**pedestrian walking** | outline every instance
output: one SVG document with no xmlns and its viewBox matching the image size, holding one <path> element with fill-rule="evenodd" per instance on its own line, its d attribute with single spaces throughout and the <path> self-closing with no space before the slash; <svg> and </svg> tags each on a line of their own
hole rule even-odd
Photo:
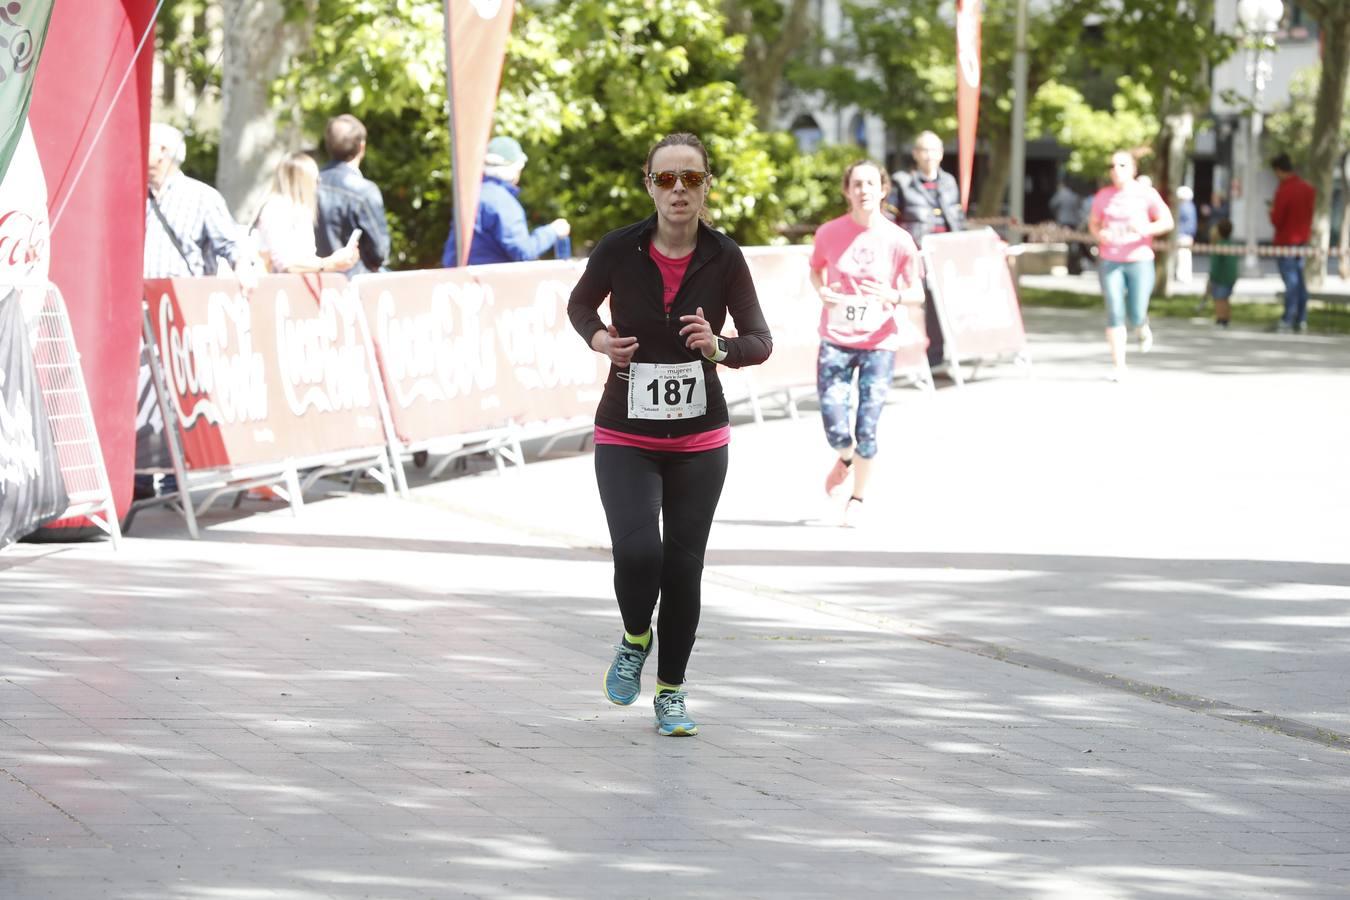
<svg viewBox="0 0 1350 900">
<path fill-rule="evenodd" d="M 1188 284 L 1193 280 L 1193 264 L 1192 251 L 1198 231 L 1199 224 L 1193 189 L 1186 185 L 1181 185 L 1176 189 L 1177 205 L 1176 221 L 1177 239 L 1177 248 L 1175 262 L 1176 279 L 1179 283 Z"/>
<path fill-rule="evenodd" d="M 1110 174 L 1112 183 L 1095 194 L 1089 221 L 1089 231 L 1098 241 L 1099 258 L 1098 273 L 1105 303 L 1107 323 L 1106 335 L 1113 366 L 1109 378 L 1114 381 L 1122 380 L 1126 372 L 1127 322 L 1138 340 L 1140 353 L 1148 353 L 1152 349 L 1153 338 L 1147 314 L 1155 277 L 1152 239 L 1171 230 L 1174 224 L 1170 210 L 1156 189 L 1138 181 L 1135 157 L 1125 149 L 1112 154 Z"/>
<path fill-rule="evenodd" d="M 810 263 L 811 281 L 823 302 L 818 329 L 821 338 L 817 366 L 817 388 L 826 438 L 838 456 L 826 476 L 825 489 L 829 497 L 847 496 L 842 523 L 854 527 L 862 524 L 866 488 L 878 447 L 877 428 L 892 379 L 895 351 L 903 343 L 896 312 L 901 303 L 924 304 L 925 294 L 919 249 L 908 232 L 882 215 L 882 202 L 891 186 L 883 167 L 866 159 L 851 164 L 843 173 L 842 190 L 849 203 L 849 213 L 823 224 L 816 232 Z M 858 398 L 855 421 L 852 407 L 855 372 Z"/>
<path fill-rule="evenodd" d="M 1316 192 L 1309 183 L 1296 174 L 1292 161 L 1287 154 L 1279 154 L 1270 163 L 1279 181 L 1270 209 L 1270 220 L 1275 229 L 1274 242 L 1277 247 L 1302 248 L 1309 244 Z M 1277 265 L 1285 287 L 1283 316 L 1276 326 L 1277 331 L 1306 331 L 1308 293 L 1304 269 L 1304 259 L 1301 255 L 1277 256 Z"/>
<path fill-rule="evenodd" d="M 694 735 L 699 729 L 688 710 L 684 680 L 700 617 L 703 558 L 727 470 L 730 424 L 717 366 L 742 367 L 763 363 L 772 351 L 771 337 L 744 256 L 735 242 L 703 221 L 712 172 L 706 149 L 695 135 L 680 132 L 663 137 L 647 154 L 643 177 L 655 207 L 652 217 L 608 233 L 598 242 L 568 302 L 568 315 L 576 331 L 612 363 L 595 417 L 595 470 L 611 538 L 615 589 L 624 631 L 603 681 L 609 701 L 628 706 L 639 696 L 642 669 L 655 641 L 657 653 L 656 726 L 661 735 Z M 729 313 L 738 336 L 719 336 Z M 607 296 L 611 321 L 607 326 L 597 311 Z M 659 601 L 655 636 L 651 625 Z"/>
</svg>

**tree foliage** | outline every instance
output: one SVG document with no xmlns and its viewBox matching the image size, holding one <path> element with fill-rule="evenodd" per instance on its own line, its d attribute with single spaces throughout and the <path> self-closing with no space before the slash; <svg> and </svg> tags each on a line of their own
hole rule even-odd
<svg viewBox="0 0 1350 900">
<path fill-rule="evenodd" d="M 545 221 L 559 214 L 571 220 L 577 245 L 593 242 L 609 230 L 651 214 L 652 203 L 640 179 L 650 146 L 668 133 L 686 131 L 699 135 L 708 149 L 715 178 L 708 201 L 712 222 L 746 244 L 773 241 L 787 206 L 785 178 L 797 150 L 756 128 L 756 108 L 736 89 L 735 81 L 745 37 L 728 34 L 716 0 L 669 0 L 658 7 L 644 0 L 580 0 L 543 9 L 521 8 L 508 51 L 510 59 L 498 101 L 496 129 L 520 139 L 532 161 L 522 178 L 522 201 L 531 214 Z"/>
</svg>

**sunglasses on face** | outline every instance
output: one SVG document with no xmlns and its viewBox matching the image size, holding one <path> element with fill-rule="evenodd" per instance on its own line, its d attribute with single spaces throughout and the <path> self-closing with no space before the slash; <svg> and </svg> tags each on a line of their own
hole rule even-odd
<svg viewBox="0 0 1350 900">
<path fill-rule="evenodd" d="M 646 177 L 655 186 L 662 189 L 670 189 L 674 187 L 677 179 L 688 189 L 692 190 L 702 186 L 711 175 L 708 171 L 682 170 L 678 172 L 670 171 L 651 172 Z"/>
</svg>

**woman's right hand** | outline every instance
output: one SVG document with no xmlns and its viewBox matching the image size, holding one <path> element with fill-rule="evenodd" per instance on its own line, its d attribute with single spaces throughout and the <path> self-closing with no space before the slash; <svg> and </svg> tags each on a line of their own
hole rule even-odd
<svg viewBox="0 0 1350 900">
<path fill-rule="evenodd" d="M 323 259 L 326 271 L 345 271 L 352 268 L 360 259 L 359 252 L 356 246 L 349 245 L 341 248 Z"/>
<path fill-rule="evenodd" d="M 620 337 L 615 325 L 610 325 L 606 330 L 596 331 L 592 338 L 591 344 L 594 350 L 607 356 L 614 365 L 619 368 L 627 368 L 638 348 L 637 338 L 633 337 Z"/>
</svg>

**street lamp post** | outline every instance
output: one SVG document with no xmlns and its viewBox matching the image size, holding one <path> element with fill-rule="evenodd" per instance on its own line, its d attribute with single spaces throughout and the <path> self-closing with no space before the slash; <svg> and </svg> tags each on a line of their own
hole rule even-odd
<svg viewBox="0 0 1350 900">
<path fill-rule="evenodd" d="M 1272 71 L 1270 55 L 1275 46 L 1274 35 L 1283 17 L 1284 5 L 1280 0 L 1239 0 L 1237 12 L 1239 21 L 1247 40 L 1248 55 L 1246 74 L 1252 90 L 1244 194 L 1246 250 L 1244 267 L 1247 274 L 1254 275 L 1260 271 L 1257 253 L 1258 206 L 1255 189 L 1260 169 L 1260 141 L 1263 128 L 1262 97 Z"/>
</svg>

